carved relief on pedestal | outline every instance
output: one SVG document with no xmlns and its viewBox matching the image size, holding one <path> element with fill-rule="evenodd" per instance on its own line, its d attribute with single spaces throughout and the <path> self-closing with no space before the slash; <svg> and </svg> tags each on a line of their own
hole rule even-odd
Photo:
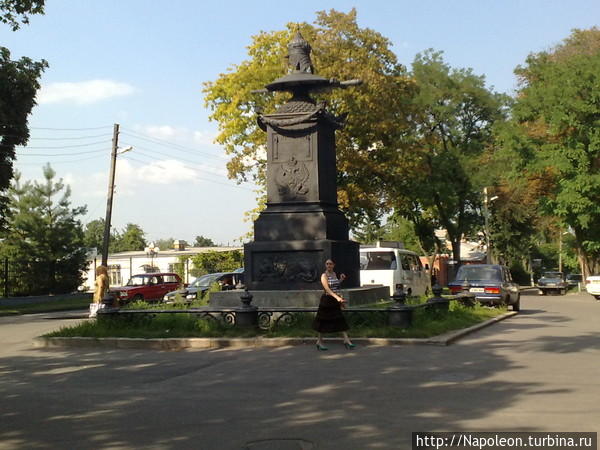
<svg viewBox="0 0 600 450">
<path fill-rule="evenodd" d="M 292 156 L 289 161 L 279 165 L 275 175 L 275 180 L 280 194 L 289 197 L 305 196 L 309 191 L 308 183 L 310 176 L 310 172 L 304 163 L 298 161 Z"/>
<path fill-rule="evenodd" d="M 286 283 L 298 282 L 311 283 L 317 281 L 319 275 L 314 255 L 309 252 L 297 252 L 299 253 L 289 254 L 265 253 L 255 254 L 253 279 L 259 281 L 288 282 Z"/>
</svg>

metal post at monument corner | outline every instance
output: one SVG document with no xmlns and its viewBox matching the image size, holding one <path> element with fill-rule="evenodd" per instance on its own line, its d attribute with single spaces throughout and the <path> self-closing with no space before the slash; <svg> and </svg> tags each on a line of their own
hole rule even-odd
<svg viewBox="0 0 600 450">
<path fill-rule="evenodd" d="M 393 327 L 408 328 L 412 325 L 412 314 L 413 310 L 405 305 L 406 299 L 406 293 L 405 293 L 402 285 L 399 285 L 392 297 L 395 303 L 390 307 L 388 309 L 388 324 Z"/>
<path fill-rule="evenodd" d="M 250 327 L 254 328 L 258 327 L 258 308 L 251 304 L 253 297 L 251 293 L 246 289 L 240 297 L 243 305 L 235 310 L 235 322 L 236 326 L 243 327 Z"/>
</svg>

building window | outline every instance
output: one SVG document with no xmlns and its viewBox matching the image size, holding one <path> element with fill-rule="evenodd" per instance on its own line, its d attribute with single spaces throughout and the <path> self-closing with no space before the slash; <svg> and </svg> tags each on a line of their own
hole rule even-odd
<svg viewBox="0 0 600 450">
<path fill-rule="evenodd" d="M 110 265 L 108 266 L 108 270 L 109 282 L 111 286 L 122 286 L 121 266 L 117 264 L 118 265 Z"/>
</svg>

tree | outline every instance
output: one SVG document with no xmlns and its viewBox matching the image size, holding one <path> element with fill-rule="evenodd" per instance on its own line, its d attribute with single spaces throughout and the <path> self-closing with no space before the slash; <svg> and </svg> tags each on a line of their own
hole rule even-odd
<svg viewBox="0 0 600 450">
<path fill-rule="evenodd" d="M 129 251 L 138 251 L 142 250 L 146 247 L 147 243 L 144 237 L 145 233 L 139 225 L 128 223 L 121 233 L 119 233 L 115 243 L 114 251 L 118 252 Z"/>
<path fill-rule="evenodd" d="M 472 233 L 482 223 L 481 208 L 481 189 L 489 182 L 484 163 L 493 144 L 493 126 L 505 119 L 507 98 L 503 95 L 494 93 L 486 88 L 484 77 L 475 75 L 470 69 L 454 69 L 445 63 L 440 52 L 430 50 L 415 57 L 411 70 L 418 90 L 413 99 L 413 128 L 410 138 L 411 151 L 398 152 L 389 159 L 389 170 L 379 182 L 386 187 L 386 194 L 396 213 L 412 221 L 425 249 L 439 244 L 433 236 L 433 229 L 442 227 L 446 230 L 452 246 L 454 260 L 460 261 L 460 243 L 464 236 Z"/>
<path fill-rule="evenodd" d="M 171 237 L 164 239 L 159 239 L 154 241 L 154 245 L 160 249 L 163 250 L 173 249 L 174 245 L 175 239 Z"/>
<path fill-rule="evenodd" d="M 40 86 L 39 80 L 43 71 L 49 65 L 44 60 L 36 62 L 24 56 L 18 61 L 11 60 L 10 51 L 6 48 L 0 46 L 0 100 L 0 154 L 0 227 L 5 226 L 6 204 L 8 200 L 6 193 L 13 175 L 13 163 L 15 156 L 15 146 L 26 145 L 29 138 L 29 131 L 27 119 L 32 109 L 36 104 L 35 99 L 36 93 Z M 19 28 L 19 20 L 23 23 L 28 23 L 28 14 L 43 14 L 44 0 L 0 0 L 0 21 L 10 25 L 14 31 Z"/>
<path fill-rule="evenodd" d="M 87 268 L 86 253 L 83 241 L 83 229 L 78 217 L 85 213 L 85 207 L 70 208 L 70 188 L 64 185 L 61 179 L 54 181 L 55 175 L 49 164 L 43 168 L 44 182 L 29 182 L 21 183 L 20 174 L 16 174 L 14 181 L 9 189 L 8 227 L 2 247 L 2 255 L 10 260 L 12 271 L 21 274 L 21 282 L 14 293 L 27 295 L 71 292 L 81 284 L 83 271 Z"/>
<path fill-rule="evenodd" d="M 372 217 L 380 217 L 386 207 L 380 185 L 373 175 L 387 172 L 388 153 L 395 153 L 401 148 L 410 113 L 410 98 L 415 85 L 390 49 L 390 41 L 374 30 L 358 27 L 355 9 L 346 14 L 335 10 L 318 12 L 314 25 L 305 23 L 288 25 L 286 30 L 268 33 L 263 32 L 254 37 L 248 49 L 249 59 L 237 65 L 214 81 L 204 84 L 205 102 L 212 112 L 210 118 L 218 122 L 220 131 L 216 140 L 231 158 L 227 165 L 230 177 L 241 181 L 251 178 L 259 184 L 265 184 L 265 134 L 256 124 L 257 111 L 272 112 L 287 100 L 288 94 L 258 95 L 252 93 L 284 74 L 284 63 L 288 44 L 296 30 L 300 31 L 313 48 L 312 59 L 317 73 L 325 78 L 348 79 L 361 78 L 365 83 L 361 87 L 346 90 L 340 89 L 318 95 L 318 100 L 326 102 L 330 111 L 338 116 L 349 112 L 345 128 L 337 133 L 338 200 L 354 226 L 367 214 Z"/>
<path fill-rule="evenodd" d="M 27 25 L 29 22 L 29 15 L 38 14 L 44 14 L 44 8 L 45 0 L 0 0 L 0 22 L 7 24 L 15 31 L 20 28 L 20 22 Z"/>
<path fill-rule="evenodd" d="M 557 216 L 562 223 L 562 230 L 572 229 L 583 275 L 594 273 L 600 268 L 600 201 L 600 102 L 598 94 L 600 90 L 600 29 L 594 28 L 587 30 L 574 30 L 570 37 L 550 51 L 531 54 L 524 65 L 516 69 L 520 84 L 513 115 L 518 128 L 519 145 L 512 145 L 514 157 L 519 159 L 527 172 L 552 179 L 551 187 L 545 195 L 540 196 L 540 207 L 544 214 Z"/>
<path fill-rule="evenodd" d="M 212 239 L 207 238 L 201 235 L 200 236 L 196 236 L 195 239 L 193 246 L 196 247 L 214 247 L 215 245 Z"/>
<path fill-rule="evenodd" d="M 200 253 L 191 258 L 194 268 L 189 272 L 194 276 L 198 276 L 209 273 L 230 272 L 242 266 L 243 264 L 243 253 L 237 250 L 219 252 L 215 251 Z"/>
</svg>

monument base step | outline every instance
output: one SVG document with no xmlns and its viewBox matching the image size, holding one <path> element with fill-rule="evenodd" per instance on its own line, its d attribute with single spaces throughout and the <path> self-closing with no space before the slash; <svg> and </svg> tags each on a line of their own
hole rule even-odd
<svg viewBox="0 0 600 450">
<path fill-rule="evenodd" d="M 317 307 L 324 290 L 254 290 L 250 292 L 253 297 L 251 305 L 259 307 Z M 370 304 L 389 299 L 389 287 L 385 286 L 371 286 L 367 287 L 344 289 L 340 289 L 341 295 L 346 299 L 348 307 Z M 245 292 L 242 290 L 232 290 L 211 293 L 209 302 L 211 307 L 235 307 L 242 306 L 240 296 Z"/>
</svg>

